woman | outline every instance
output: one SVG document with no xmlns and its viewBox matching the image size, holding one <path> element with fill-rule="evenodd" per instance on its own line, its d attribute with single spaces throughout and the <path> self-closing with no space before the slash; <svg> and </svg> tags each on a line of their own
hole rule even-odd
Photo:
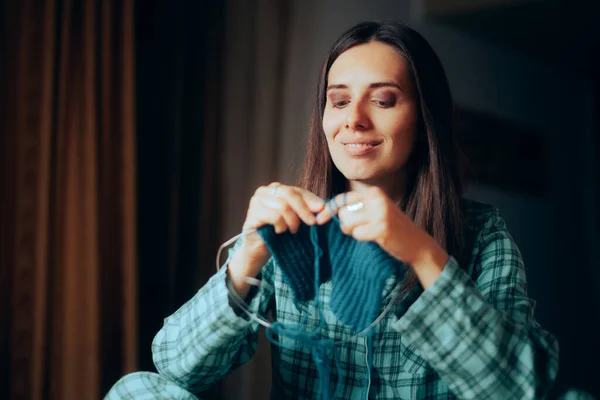
<svg viewBox="0 0 600 400">
<path fill-rule="evenodd" d="M 522 258 L 495 207 L 463 199 L 452 122 L 452 104 L 448 84 L 440 62 L 428 43 L 415 31 L 399 23 L 366 22 L 353 27 L 337 40 L 322 68 L 316 93 L 305 162 L 298 187 L 275 184 L 259 188 L 251 199 L 243 231 L 272 225 L 277 233 L 298 231 L 300 224 L 323 225 L 336 214 L 343 232 L 359 241 L 374 241 L 387 253 L 411 268 L 401 283 L 405 293 L 418 291 L 419 297 L 402 310 L 393 307 L 378 323 L 370 344 L 366 338 L 351 334 L 339 322 L 331 321 L 325 334 L 343 344 L 337 355 L 341 370 L 329 370 L 330 390 L 342 398 L 540 398 L 548 394 L 558 370 L 558 345 L 555 339 L 538 325 L 533 317 L 534 301 L 528 298 Z M 260 235 L 251 232 L 235 249 L 227 267 L 220 270 L 193 298 L 165 321 L 153 344 L 154 361 L 160 374 L 138 373 L 124 377 L 107 396 L 124 397 L 153 392 L 158 397 L 191 398 L 249 359 L 255 350 L 259 325 L 230 305 L 229 299 L 244 299 L 249 309 L 261 316 L 272 310 L 279 323 L 308 323 L 316 305 L 309 303 L 301 310 L 293 306 L 290 291 Z M 274 347 L 272 398 L 316 398 L 319 394 L 319 379 L 308 350 L 301 348 Z M 265 284 L 251 291 L 245 277 L 257 277 Z M 336 207 L 325 207 L 323 199 L 333 198 Z M 322 283 L 324 296 L 331 293 L 330 285 Z M 392 279 L 385 288 L 387 295 L 395 283 Z"/>
</svg>

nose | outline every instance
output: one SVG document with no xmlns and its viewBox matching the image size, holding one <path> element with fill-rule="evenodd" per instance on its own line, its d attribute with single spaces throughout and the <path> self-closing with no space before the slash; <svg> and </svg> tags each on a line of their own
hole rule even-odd
<svg viewBox="0 0 600 400">
<path fill-rule="evenodd" d="M 364 106 L 362 101 L 357 101 L 352 103 L 346 108 L 347 112 L 345 122 L 345 128 L 353 130 L 367 130 L 370 126 L 370 121 L 368 113 Z"/>
</svg>

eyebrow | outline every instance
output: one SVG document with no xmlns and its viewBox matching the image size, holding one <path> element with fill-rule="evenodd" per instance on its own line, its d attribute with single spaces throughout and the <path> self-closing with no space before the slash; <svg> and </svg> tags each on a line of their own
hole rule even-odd
<svg viewBox="0 0 600 400">
<path fill-rule="evenodd" d="M 389 81 L 385 81 L 383 82 L 376 82 L 369 85 L 369 88 L 374 89 L 372 88 L 390 87 L 394 87 L 398 89 L 403 92 L 405 91 L 397 84 L 393 82 Z M 348 89 L 348 86 L 344 84 L 334 84 L 328 86 L 326 91 L 328 91 L 334 89 Z"/>
</svg>

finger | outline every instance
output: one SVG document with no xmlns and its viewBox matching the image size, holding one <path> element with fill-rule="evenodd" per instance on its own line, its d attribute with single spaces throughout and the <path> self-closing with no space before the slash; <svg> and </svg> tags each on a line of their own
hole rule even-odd
<svg viewBox="0 0 600 400">
<path fill-rule="evenodd" d="M 266 186 L 261 186 L 255 191 L 255 195 L 263 197 L 268 196 L 273 196 L 277 194 L 285 185 L 283 185 L 278 182 L 273 182 Z"/>
<path fill-rule="evenodd" d="M 327 222 L 331 219 L 333 214 L 338 214 L 340 210 L 347 206 L 349 204 L 358 202 L 362 200 L 363 196 L 359 193 L 354 191 L 344 193 L 340 194 L 329 200 L 326 207 L 317 215 L 317 221 L 319 224 L 323 224 Z"/>
<path fill-rule="evenodd" d="M 275 196 L 286 202 L 296 215 L 301 218 L 304 223 L 308 225 L 313 225 L 316 223 L 316 219 L 313 213 L 308 205 L 306 200 L 302 193 L 297 188 L 289 187 L 282 187 Z"/>
<path fill-rule="evenodd" d="M 339 225 L 342 232 L 346 235 L 350 236 L 354 238 L 356 233 L 356 231 L 358 228 L 370 225 L 370 221 L 363 219 L 359 220 L 354 220 L 349 223 L 345 223 L 340 220 L 340 224 Z"/>
<path fill-rule="evenodd" d="M 274 197 L 263 198 L 265 197 L 259 199 L 265 208 L 267 208 L 267 215 L 268 222 L 274 225 L 276 233 L 281 233 L 287 230 L 293 233 L 296 233 L 300 225 L 300 221 L 298 216 L 285 200 Z"/>
<path fill-rule="evenodd" d="M 307 190 L 300 188 L 295 188 L 297 191 L 303 198 L 312 213 L 317 213 L 323 210 L 325 206 L 325 201 L 313 193 Z"/>
<path fill-rule="evenodd" d="M 281 185 L 276 188 L 275 195 L 279 197 L 284 197 L 288 194 L 295 194 L 299 195 L 306 204 L 311 214 L 319 212 L 324 208 L 325 201 L 313 193 L 305 189 L 298 187 Z"/>
<path fill-rule="evenodd" d="M 266 224 L 270 224 L 269 211 L 267 207 L 263 204 L 260 197 L 256 194 L 250 198 L 249 206 L 247 212 L 246 219 L 243 226 L 243 230 L 256 229 Z"/>
<path fill-rule="evenodd" d="M 265 186 L 261 186 L 256 190 L 255 195 L 263 197 L 268 196 L 275 196 L 281 198 L 287 198 L 290 200 L 290 194 L 299 194 L 306 205 L 309 211 L 308 213 L 312 216 L 322 210 L 324 206 L 324 200 L 309 191 L 302 188 L 292 186 L 282 185 L 276 182 L 275 182 Z M 304 214 L 299 216 L 309 219 L 308 215 Z M 309 222 L 305 220 L 304 222 Z"/>
<path fill-rule="evenodd" d="M 370 222 L 369 216 L 364 213 L 356 213 L 345 211 L 344 207 L 338 214 L 340 225 L 343 232 L 347 234 L 352 235 L 353 229 L 358 226 L 366 224 Z"/>
<path fill-rule="evenodd" d="M 349 204 L 341 208 L 337 213 L 341 223 L 349 225 L 359 222 L 373 219 L 375 213 L 371 212 L 369 214 L 368 210 L 374 211 L 373 210 L 374 208 L 372 203 L 368 204 L 364 201 L 357 201 Z"/>
<path fill-rule="evenodd" d="M 274 205 L 265 203 L 265 199 L 261 198 L 258 196 L 254 196 L 251 201 L 246 222 L 244 225 L 244 230 L 251 229 L 258 229 L 265 225 L 272 225 L 277 233 L 286 231 L 288 228 L 287 224 L 279 212 L 279 211 L 272 207 Z"/>
<path fill-rule="evenodd" d="M 367 223 L 363 224 L 359 224 L 353 227 L 350 235 L 357 241 L 375 241 L 375 233 L 372 224 Z"/>
</svg>

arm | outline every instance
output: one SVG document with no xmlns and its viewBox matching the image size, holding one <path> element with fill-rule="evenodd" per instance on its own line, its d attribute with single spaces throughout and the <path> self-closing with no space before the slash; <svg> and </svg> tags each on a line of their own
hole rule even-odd
<svg viewBox="0 0 600 400">
<path fill-rule="evenodd" d="M 274 265 L 268 250 L 259 234 L 253 231 L 267 224 L 273 225 L 277 234 L 286 231 L 297 232 L 301 222 L 311 225 L 317 222 L 313 214 L 324 208 L 323 200 L 303 189 L 274 183 L 267 187 L 259 187 L 251 198 L 246 218 L 241 231 L 248 232 L 234 248 L 228 267 L 222 269 L 190 300 L 171 316 L 166 319 L 163 327 L 155 337 L 152 346 L 154 363 L 160 374 L 193 392 L 202 391 L 251 358 L 256 349 L 259 324 L 248 318 L 246 314 L 232 308 L 229 296 L 247 298 L 249 311 L 264 316 L 274 300 L 272 276 Z M 256 277 L 263 280 L 263 286 L 252 295 L 248 295 L 250 287 L 240 277 Z M 226 277 L 230 278 L 231 293 L 226 282 Z"/>
<path fill-rule="evenodd" d="M 548 393 L 556 377 L 558 368 L 558 344 L 555 338 L 539 326 L 533 316 L 535 302 L 527 297 L 525 272 L 520 252 L 506 228 L 504 222 L 495 212 L 485 224 L 480 234 L 476 270 L 478 274 L 475 282 L 459 267 L 455 259 L 451 257 L 438 278 L 419 298 L 396 323 L 394 327 L 436 371 L 459 398 L 516 398 L 523 399 L 542 398 Z"/>
<path fill-rule="evenodd" d="M 226 285 L 226 267 L 218 271 L 196 295 L 172 315 L 165 319 L 165 323 L 153 340 L 152 349 L 154 363 L 160 374 L 177 383 L 184 388 L 193 392 L 205 390 L 224 376 L 250 359 L 256 350 L 259 325 L 244 314 L 236 313 L 229 303 L 230 292 Z M 271 279 L 273 264 L 270 260 L 263 268 L 258 278 L 267 283 L 259 288 L 249 301 L 249 307 L 252 312 L 265 316 L 273 296 Z"/>
</svg>

